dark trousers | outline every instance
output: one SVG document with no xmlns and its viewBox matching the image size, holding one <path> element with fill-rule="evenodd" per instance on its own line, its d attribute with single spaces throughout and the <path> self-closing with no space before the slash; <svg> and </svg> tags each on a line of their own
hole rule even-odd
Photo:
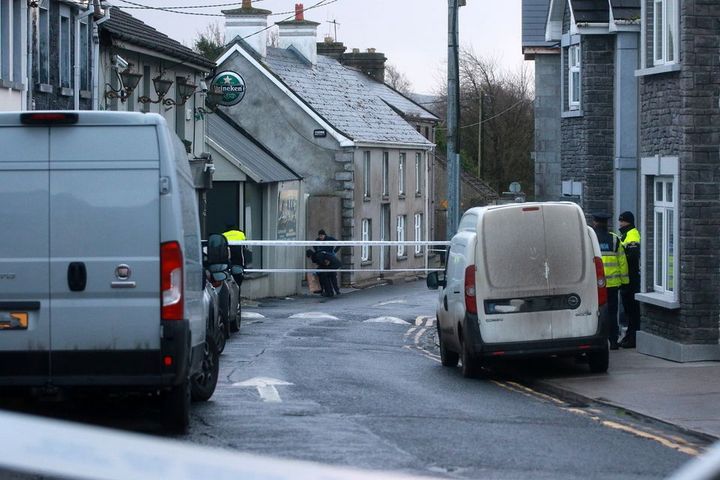
<svg viewBox="0 0 720 480">
<path fill-rule="evenodd" d="M 608 322 L 609 320 L 608 339 L 612 342 L 617 342 L 619 336 L 618 311 L 618 301 L 619 287 L 607 287 L 607 292 L 608 300 L 607 304 L 608 308 Z"/>
<path fill-rule="evenodd" d="M 631 278 L 629 283 L 621 292 L 623 306 L 628 324 L 626 335 L 634 336 L 636 332 L 640 329 L 640 313 L 639 302 L 634 297 L 640 290 L 640 279 Z"/>
<path fill-rule="evenodd" d="M 322 296 L 332 296 L 337 293 L 337 294 L 341 293 L 338 285 L 337 274 L 336 272 L 328 270 L 321 270 L 317 272 L 322 291 Z"/>
</svg>

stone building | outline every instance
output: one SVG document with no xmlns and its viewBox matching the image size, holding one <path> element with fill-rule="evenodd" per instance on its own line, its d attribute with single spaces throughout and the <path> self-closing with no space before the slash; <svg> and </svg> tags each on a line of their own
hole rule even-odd
<svg viewBox="0 0 720 480">
<path fill-rule="evenodd" d="M 0 16 L 2 23 L 0 30 L 0 111 L 17 111 L 27 109 L 29 94 L 32 90 L 31 83 L 31 77 L 27 38 L 28 16 L 28 9 L 27 2 L 20 0 L 0 0 Z"/>
</svg>

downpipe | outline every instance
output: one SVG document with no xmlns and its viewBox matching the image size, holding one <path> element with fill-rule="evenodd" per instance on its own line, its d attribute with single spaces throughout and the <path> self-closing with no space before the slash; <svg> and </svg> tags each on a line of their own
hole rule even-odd
<svg viewBox="0 0 720 480">
<path fill-rule="evenodd" d="M 73 84 L 74 90 L 73 94 L 74 104 L 74 110 L 79 110 L 80 104 L 80 28 L 81 20 L 85 19 L 92 15 L 95 11 L 95 8 L 93 4 L 89 4 L 87 10 L 81 14 L 77 15 L 74 22 L 74 73 Z M 90 63 L 94 64 L 93 58 Z"/>
</svg>

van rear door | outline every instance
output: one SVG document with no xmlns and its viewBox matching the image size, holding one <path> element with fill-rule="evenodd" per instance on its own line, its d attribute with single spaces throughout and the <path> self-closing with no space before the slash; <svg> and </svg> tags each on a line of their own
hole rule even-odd
<svg viewBox="0 0 720 480">
<path fill-rule="evenodd" d="M 0 217 L 2 224 L 0 231 L 0 384 L 27 385 L 45 384 L 49 370 L 50 320 L 48 271 L 49 267 L 48 153 L 49 131 L 46 127 L 27 128 L 19 126 L 0 126 L 0 145 L 4 146 L 0 160 Z M 14 114 L 14 122 L 20 117 Z"/>
<path fill-rule="evenodd" d="M 160 245 L 159 146 L 156 127 L 152 125 L 79 125 L 69 127 L 55 126 L 50 129 L 50 213 L 51 371 L 54 383 L 62 383 L 62 376 L 75 383 L 79 377 L 92 383 L 92 375 L 124 375 L 160 373 L 160 296 L 159 251 Z M 110 141 L 122 142 L 122 145 L 109 145 Z"/>
</svg>

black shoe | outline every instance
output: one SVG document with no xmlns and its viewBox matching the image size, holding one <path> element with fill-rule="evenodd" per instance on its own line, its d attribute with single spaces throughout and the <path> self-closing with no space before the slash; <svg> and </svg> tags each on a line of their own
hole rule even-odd
<svg viewBox="0 0 720 480">
<path fill-rule="evenodd" d="M 618 340 L 610 340 L 610 350 L 617 350 L 619 349 L 619 345 L 617 341 Z"/>
<path fill-rule="evenodd" d="M 340 295 L 341 293 L 339 290 L 335 292 L 335 295 Z"/>
<path fill-rule="evenodd" d="M 635 348 L 636 346 L 636 341 L 634 337 L 630 337 L 626 336 L 622 340 L 619 345 L 622 348 L 628 348 L 626 349 Z"/>
</svg>

